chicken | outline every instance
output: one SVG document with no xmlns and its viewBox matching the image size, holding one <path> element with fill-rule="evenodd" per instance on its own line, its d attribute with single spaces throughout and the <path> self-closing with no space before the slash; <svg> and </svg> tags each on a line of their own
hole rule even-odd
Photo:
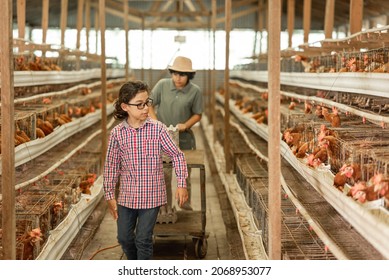
<svg viewBox="0 0 389 280">
<path fill-rule="evenodd" d="M 39 118 L 37 118 L 36 122 L 36 126 L 42 130 L 46 136 L 53 132 L 54 130 L 54 128 L 52 124 L 48 121 L 47 120 L 45 121 Z"/>
<path fill-rule="evenodd" d="M 19 242 L 23 243 L 23 248 L 22 259 L 25 260 L 30 260 L 34 259 L 34 247 L 37 243 L 38 242 L 42 240 L 42 234 L 40 228 L 36 228 L 32 230 L 28 232 L 27 232 L 20 237 L 18 239 Z"/>
<path fill-rule="evenodd" d="M 45 136 L 45 134 L 42 129 L 41 129 L 37 127 L 36 130 L 36 138 L 44 138 Z"/>
<path fill-rule="evenodd" d="M 334 183 L 333 184 L 338 190 L 343 191 L 344 186 L 346 183 L 348 179 L 346 175 L 342 172 L 340 171 L 335 175 L 334 179 Z"/>
<path fill-rule="evenodd" d="M 288 107 L 290 110 L 294 110 L 294 109 L 296 105 L 296 103 L 292 101 L 292 103 L 291 101 Z"/>
<path fill-rule="evenodd" d="M 364 192 L 366 190 L 367 186 L 366 187 L 366 182 L 362 181 L 359 181 L 350 188 L 347 195 L 353 197 L 355 199 L 356 195 L 357 196 L 359 197 L 362 194 L 360 193 L 361 191 Z M 359 192 L 359 195 L 358 194 Z"/>
<path fill-rule="evenodd" d="M 62 201 L 61 201 L 54 203 L 51 207 L 51 227 L 54 228 L 59 224 L 61 217 L 61 215 L 64 209 L 64 205 Z"/>
<path fill-rule="evenodd" d="M 295 62 L 301 62 L 301 64 L 302 64 L 304 68 L 304 72 L 308 73 L 311 72 L 312 64 L 307 57 L 300 55 L 296 55 L 295 58 Z"/>
<path fill-rule="evenodd" d="M 320 163 L 323 163 L 327 161 L 328 159 L 328 153 L 326 148 L 325 147 L 321 148 L 314 156 L 314 159 L 313 159 L 315 163 L 315 160 L 320 160 Z"/>
<path fill-rule="evenodd" d="M 334 127 L 340 127 L 340 120 L 339 113 L 336 107 L 333 107 L 332 109 L 332 113 L 329 113 L 327 108 L 323 107 L 322 110 L 322 114 L 324 117 L 324 119 L 331 123 L 331 126 Z"/>
<path fill-rule="evenodd" d="M 362 177 L 362 174 L 360 165 L 355 163 L 352 163 L 350 166 L 352 170 L 352 172 L 348 174 L 346 172 L 346 174 L 350 180 L 350 184 L 352 184 L 352 185 L 359 181 Z"/>
<path fill-rule="evenodd" d="M 294 132 L 296 133 L 288 133 L 285 140 L 287 144 L 291 147 L 295 146 L 298 147 L 299 145 L 299 143 L 302 138 L 302 134 L 298 132 Z"/>
<path fill-rule="evenodd" d="M 334 137 L 336 136 L 334 131 L 329 129 L 323 124 L 322 124 L 320 128 L 320 130 L 318 134 L 318 138 L 317 136 L 319 142 L 320 142 L 327 136 L 334 136 Z"/>
<path fill-rule="evenodd" d="M 309 154 L 307 158 L 307 164 L 310 166 L 315 168 L 321 165 L 322 162 L 320 158 L 315 158 L 315 154 L 313 153 L 311 154 Z"/>
<path fill-rule="evenodd" d="M 265 101 L 269 100 L 268 99 L 268 92 L 263 92 L 261 95 L 261 99 Z"/>
<path fill-rule="evenodd" d="M 17 136 L 21 137 L 26 141 L 24 142 L 29 142 L 30 140 L 30 139 L 27 135 L 23 130 L 17 130 L 15 131 L 16 135 L 19 135 Z"/>
<path fill-rule="evenodd" d="M 311 114 L 312 112 L 312 106 L 309 102 L 305 101 L 304 106 L 304 113 L 307 114 Z"/>
<path fill-rule="evenodd" d="M 91 194 L 91 190 L 90 189 L 92 185 L 93 184 L 88 181 L 88 180 L 84 180 L 80 182 L 79 187 L 82 193 L 85 194 L 89 194 L 89 195 Z"/>
<path fill-rule="evenodd" d="M 310 140 L 312 141 L 301 143 L 301 144 L 298 148 L 296 152 L 296 157 L 299 158 L 304 158 L 313 145 L 313 140 Z"/>
<path fill-rule="evenodd" d="M 323 118 L 322 109 L 322 107 L 318 105 L 317 104 L 315 111 L 315 115 L 319 118 Z"/>
</svg>

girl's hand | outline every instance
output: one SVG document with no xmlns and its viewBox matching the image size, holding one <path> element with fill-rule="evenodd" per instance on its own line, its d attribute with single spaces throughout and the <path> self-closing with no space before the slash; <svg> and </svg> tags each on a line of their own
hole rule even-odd
<svg viewBox="0 0 389 280">
<path fill-rule="evenodd" d="M 177 188 L 176 192 L 175 197 L 180 207 L 188 200 L 188 193 L 186 188 Z"/>
<path fill-rule="evenodd" d="M 116 220 L 118 219 L 117 204 L 115 199 L 107 201 L 109 210 L 115 221 Z"/>
</svg>

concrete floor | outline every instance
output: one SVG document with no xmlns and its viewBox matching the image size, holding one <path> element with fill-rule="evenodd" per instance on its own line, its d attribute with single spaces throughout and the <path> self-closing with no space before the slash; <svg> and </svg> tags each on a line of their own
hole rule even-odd
<svg viewBox="0 0 389 280">
<path fill-rule="evenodd" d="M 232 218 L 231 210 L 226 199 L 219 200 L 223 195 L 223 186 L 220 187 L 220 182 L 214 182 L 216 178 L 212 174 L 207 156 L 205 156 L 206 184 L 206 231 L 209 235 L 207 239 L 207 252 L 203 260 L 220 260 L 242 259 L 242 254 L 237 232 L 234 228 L 234 218 Z M 116 223 L 107 211 L 98 229 L 89 244 L 83 252 L 81 259 L 108 260 L 119 260 L 125 258 L 116 238 Z M 179 235 L 173 235 L 164 237 L 156 236 L 154 239 L 154 259 L 171 259 L 197 259 L 194 249 L 195 247 L 191 236 Z M 199 169 L 192 169 L 192 205 L 195 211 L 200 209 L 200 174 Z M 195 126 L 194 131 L 196 135 L 197 149 L 205 151 L 206 147 L 202 135 L 200 126 Z M 201 230 L 201 222 L 198 229 Z M 163 225 L 169 227 L 169 223 Z"/>
</svg>

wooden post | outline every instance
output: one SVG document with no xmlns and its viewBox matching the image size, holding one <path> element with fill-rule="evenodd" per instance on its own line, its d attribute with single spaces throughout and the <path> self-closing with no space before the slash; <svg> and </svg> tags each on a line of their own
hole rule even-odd
<svg viewBox="0 0 389 280">
<path fill-rule="evenodd" d="M 142 16 L 142 48 L 141 52 L 142 50 L 141 59 L 141 79 L 143 82 L 144 78 L 144 55 L 145 57 L 144 50 L 144 44 L 145 46 L 144 42 L 145 38 L 144 39 L 145 27 L 145 18 L 146 17 Z"/>
<path fill-rule="evenodd" d="M 125 80 L 128 81 L 129 77 L 129 36 L 128 31 L 129 33 L 128 16 L 128 5 L 127 1 L 123 1 L 124 15 L 123 21 L 124 21 L 125 40 Z"/>
<path fill-rule="evenodd" d="M 83 26 L 83 18 L 84 0 L 78 0 L 77 13 L 77 24 L 76 22 L 77 27 L 76 44 L 76 49 L 79 50 L 80 50 L 80 46 L 81 30 Z M 80 57 L 81 56 L 77 55 L 76 60 L 76 70 L 80 70 Z"/>
<path fill-rule="evenodd" d="M 61 0 L 61 15 L 60 20 L 61 38 L 61 47 L 63 48 L 65 45 L 65 33 L 67 25 L 68 6 L 68 0 Z"/>
<path fill-rule="evenodd" d="M 313 0 L 304 0 L 303 20 L 304 38 L 304 43 L 308 43 L 309 41 L 309 37 L 311 22 L 311 1 Z"/>
<path fill-rule="evenodd" d="M 23 39 L 25 38 L 25 30 L 26 12 L 26 0 L 18 0 L 17 3 L 17 14 L 18 32 L 18 38 Z"/>
<path fill-rule="evenodd" d="M 91 10 L 91 0 L 86 0 L 85 5 L 85 19 L 86 37 L 86 52 L 89 53 L 89 45 L 91 22 L 90 18 L 91 14 L 90 12 Z"/>
<path fill-rule="evenodd" d="M 99 12 L 97 7 L 95 14 L 95 36 L 96 34 L 95 39 L 95 46 L 96 54 L 98 54 L 99 41 L 98 36 L 99 38 Z"/>
<path fill-rule="evenodd" d="M 295 15 L 295 0 L 288 0 L 287 7 L 288 25 L 288 48 L 291 48 L 292 46 L 292 41 L 294 29 Z"/>
<path fill-rule="evenodd" d="M 230 172 L 232 168 L 230 157 L 230 127 L 229 123 L 230 119 L 229 98 L 230 100 L 229 87 L 229 45 L 230 41 L 231 19 L 231 0 L 225 0 L 225 24 L 226 42 L 225 49 L 226 53 L 224 83 L 225 93 L 224 97 L 225 97 L 224 109 L 225 113 L 224 124 L 224 150 L 226 166 L 226 173 Z"/>
<path fill-rule="evenodd" d="M 334 24 L 334 14 L 335 4 L 335 0 L 328 0 L 326 1 L 325 14 L 325 22 L 324 24 L 325 29 L 324 31 L 326 40 L 327 39 L 331 39 L 332 37 L 333 28 Z"/>
<path fill-rule="evenodd" d="M 102 160 L 101 158 L 102 165 L 100 166 L 104 166 L 105 158 L 107 150 L 108 139 L 107 128 L 107 112 L 106 105 L 107 107 L 106 74 L 106 67 L 105 60 L 106 60 L 105 49 L 105 0 L 99 0 L 99 19 L 101 34 L 101 89 L 102 109 L 101 114 L 102 112 L 101 118 L 102 132 L 101 137 L 102 135 Z"/>
<path fill-rule="evenodd" d="M 268 123 L 269 137 L 268 145 L 269 165 L 268 167 L 269 171 L 269 230 L 268 234 L 269 238 L 269 258 L 273 260 L 281 260 L 281 184 L 280 133 L 280 43 L 281 21 L 281 0 L 273 0 L 269 2 L 269 15 L 273 15 L 269 19 L 269 42 L 268 81 L 269 94 L 268 105 L 268 112 L 269 119 Z"/>
<path fill-rule="evenodd" d="M 215 126 L 216 122 L 216 102 L 215 98 L 216 90 L 216 77 L 215 62 L 216 50 L 215 46 L 216 42 L 216 29 L 217 9 L 217 5 L 216 0 L 212 0 L 212 17 L 211 21 L 212 29 L 212 38 L 213 42 L 212 47 L 212 69 L 211 78 L 212 82 L 211 91 L 211 105 L 210 105 L 212 109 L 211 112 L 211 122 L 213 125 L 213 139 L 215 143 L 216 141 L 216 130 Z"/>
<path fill-rule="evenodd" d="M 259 43 L 258 41 L 259 47 L 259 56 L 262 52 L 262 40 L 263 34 L 262 32 L 264 28 L 264 23 L 265 13 L 263 12 L 264 10 L 264 0 L 259 0 L 258 3 L 258 21 L 257 32 L 259 32 Z"/>
<path fill-rule="evenodd" d="M 48 27 L 49 15 L 49 0 L 42 0 L 42 43 L 46 43 L 47 31 Z"/>
<path fill-rule="evenodd" d="M 350 31 L 350 35 L 360 32 L 362 30 L 363 12 L 363 0 L 351 0 L 350 5 L 350 14 L 349 19 Z"/>
<path fill-rule="evenodd" d="M 80 44 L 81 30 L 83 26 L 83 16 L 84 0 L 78 0 L 77 13 L 77 24 L 76 22 L 77 28 L 76 46 L 77 51 L 78 50 L 80 49 Z"/>
<path fill-rule="evenodd" d="M 1 178 L 2 182 L 2 187 L 1 191 L 2 197 L 2 243 L 4 250 L 4 259 L 11 260 L 16 260 L 16 233 L 15 198 L 15 160 L 14 137 L 15 132 L 14 115 L 14 102 L 13 45 L 12 20 L 12 0 L 4 0 L 0 2 L 0 9 L 2 13 L 0 20 L 0 48 L 1 58 L 0 62 L 1 80 L 1 140 L 2 174 Z"/>
</svg>

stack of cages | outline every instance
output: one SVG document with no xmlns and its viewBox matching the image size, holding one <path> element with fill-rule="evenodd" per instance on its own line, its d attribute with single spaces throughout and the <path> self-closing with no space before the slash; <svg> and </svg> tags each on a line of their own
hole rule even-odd
<svg viewBox="0 0 389 280">
<path fill-rule="evenodd" d="M 237 159 L 242 156 L 246 154 L 253 154 L 252 150 L 251 149 L 246 143 L 244 139 L 240 133 L 235 127 L 231 127 L 230 136 L 230 154 L 233 164 L 233 173 L 236 173 L 237 169 Z"/>
<path fill-rule="evenodd" d="M 387 147 L 387 139 L 389 139 L 389 131 L 378 127 L 374 129 L 370 126 L 360 124 L 360 125 L 346 131 L 339 132 L 340 143 L 341 148 L 339 153 L 340 161 L 344 163 L 357 164 L 361 170 L 361 181 L 367 182 L 372 179 L 375 175 L 380 174 L 382 175 L 383 181 L 389 181 L 389 175 L 388 167 L 389 161 L 389 151 Z M 375 195 L 372 199 L 377 200 L 376 206 L 385 206 L 387 210 L 389 208 L 387 196 L 387 192 L 380 192 L 377 187 Z M 350 190 L 345 188 L 345 194 Z"/>
<path fill-rule="evenodd" d="M 77 203 L 82 195 L 91 195 L 94 182 L 102 171 L 101 164 L 101 152 L 85 151 L 79 151 L 69 160 L 63 165 L 66 170 L 66 175 L 75 180 L 76 189 L 72 190 L 73 194 L 73 204 Z"/>
<path fill-rule="evenodd" d="M 56 201 L 56 195 L 51 193 L 43 195 L 39 194 L 24 194 L 24 193 L 17 196 L 15 205 L 16 211 L 16 218 L 17 232 L 21 234 L 17 238 L 17 259 L 35 259 L 39 254 L 50 233 L 51 228 L 52 214 L 51 210 Z M 41 240 L 34 242 L 29 241 L 28 235 L 35 230 L 41 231 Z"/>
<path fill-rule="evenodd" d="M 389 60 L 389 48 L 385 47 L 386 48 L 373 49 L 361 52 L 344 52 L 338 54 L 337 67 L 337 72 L 341 71 L 348 72 L 365 72 L 384 73 L 388 71 L 386 64 Z"/>
<path fill-rule="evenodd" d="M 267 165 L 259 158 L 255 155 L 251 154 L 243 154 L 242 156 L 238 157 L 236 167 L 236 177 L 239 185 L 244 194 L 247 203 L 249 206 L 249 194 L 250 190 L 249 183 L 250 179 L 261 178 L 268 178 Z"/>
</svg>

